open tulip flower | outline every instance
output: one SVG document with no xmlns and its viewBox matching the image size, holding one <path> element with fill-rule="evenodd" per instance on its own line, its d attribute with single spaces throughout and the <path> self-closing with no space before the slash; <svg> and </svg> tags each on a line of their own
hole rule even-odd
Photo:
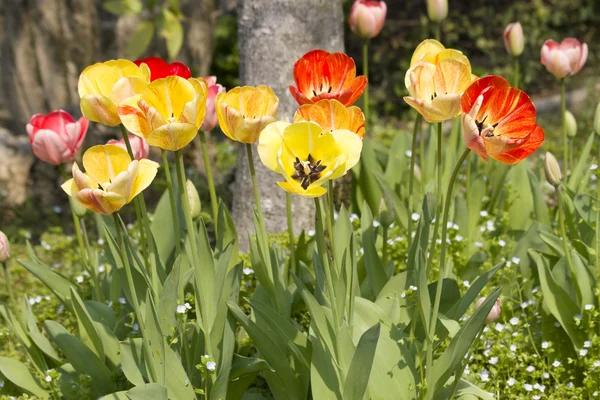
<svg viewBox="0 0 600 400">
<path fill-rule="evenodd" d="M 344 130 L 348 130 L 355 133 L 363 139 L 365 132 L 365 118 L 363 113 L 359 107 L 354 106 L 346 108 L 343 104 L 336 100 L 324 99 L 314 104 L 307 104 L 300 107 L 296 112 L 294 118 L 294 122 L 305 121 L 311 121 L 317 123 L 325 131 Z"/>
<path fill-rule="evenodd" d="M 208 86 L 208 94 L 206 110 L 206 116 L 200 130 L 206 131 L 210 131 L 215 128 L 218 122 L 216 111 L 216 98 L 218 94 L 226 91 L 224 87 L 217 83 L 217 76 L 208 76 L 204 78 L 206 79 Z"/>
<path fill-rule="evenodd" d="M 268 125 L 274 122 L 277 116 L 279 104 L 279 100 L 271 88 L 267 86 L 262 85 L 255 87 L 247 86 L 241 87 L 237 87 L 226 92 L 219 93 L 216 98 L 216 110 L 219 124 L 221 129 L 230 139 L 244 143 L 256 143 L 262 130 Z"/>
<path fill-rule="evenodd" d="M 146 88 L 150 80 L 150 71 L 147 65 L 143 64 L 139 67 L 129 60 L 118 59 L 95 64 L 86 68 L 80 75 L 78 85 L 78 92 L 81 99 L 80 104 L 82 113 L 88 120 L 98 122 L 110 126 L 115 126 L 121 123 L 117 109 L 124 100 L 141 92 Z"/>
<path fill-rule="evenodd" d="M 407 103 L 414 108 L 429 122 L 442 122 L 457 117 L 460 113 L 460 100 L 462 94 L 476 78 L 472 75 L 470 62 L 460 51 L 452 49 L 446 49 L 442 44 L 435 40 L 429 39 L 420 44 L 413 55 L 410 68 L 407 72 L 405 78 L 405 83 L 410 95 L 403 98 Z"/>
<path fill-rule="evenodd" d="M 118 110 L 123 125 L 133 134 L 145 138 L 149 145 L 159 147 L 165 150 L 177 151 L 191 142 L 196 135 L 204 120 L 206 111 L 207 83 L 203 78 L 193 78 L 187 79 L 177 76 L 169 76 L 151 82 L 141 94 L 131 97 L 122 103 Z"/>
<path fill-rule="evenodd" d="M 176 62 L 169 64 L 164 60 L 158 57 L 152 56 L 144 59 L 133 61 L 137 66 L 141 66 L 142 64 L 146 64 L 150 71 L 150 80 L 153 81 L 170 76 L 179 76 L 185 79 L 191 78 L 191 72 L 188 66 L 180 62 Z"/>
<path fill-rule="evenodd" d="M 573 38 L 565 38 L 560 44 L 552 40 L 547 40 L 543 45 L 541 51 L 541 62 L 547 69 L 551 73 L 556 77 L 560 79 L 570 75 L 576 74 L 583 66 L 587 60 L 588 52 L 588 47 L 586 43 L 581 44 L 579 41 Z"/>
<path fill-rule="evenodd" d="M 347 106 L 352 105 L 363 93 L 367 85 L 367 78 L 363 76 L 356 77 L 356 68 L 354 60 L 344 53 L 332 53 L 322 50 L 312 50 L 297 61 L 294 66 L 294 77 L 297 88 L 291 85 L 289 88 L 293 96 L 300 105 L 314 103 L 324 99 L 335 99 Z"/>
<path fill-rule="evenodd" d="M 81 172 L 75 162 L 72 169 L 73 177 L 62 185 L 63 190 L 83 206 L 100 214 L 109 215 L 119 210 L 150 185 L 157 173 L 158 164 L 148 159 L 131 160 L 126 150 L 118 146 L 112 145 L 101 145 L 92 147 L 86 151 L 83 157 L 83 165 L 86 172 Z"/>
<path fill-rule="evenodd" d="M 343 129 L 331 131 L 324 131 L 322 127 L 313 122 L 303 121 L 291 124 L 284 122 L 276 122 L 266 127 L 261 133 L 258 148 L 258 152 L 261 160 L 266 167 L 280 174 L 285 178 L 285 182 L 278 182 L 279 186 L 288 192 L 306 197 L 320 197 L 328 191 L 322 186 L 328 181 L 341 177 L 359 161 L 362 145 L 362 140 L 356 133 Z"/>
<path fill-rule="evenodd" d="M 72 160 L 84 141 L 89 122 L 86 118 L 82 117 L 76 122 L 71 115 L 62 110 L 56 110 L 46 115 L 40 114 L 33 115 L 26 127 L 34 154 L 43 161 L 55 165 L 59 165 Z"/>
<path fill-rule="evenodd" d="M 128 139 L 131 147 L 134 159 L 139 160 L 148 156 L 149 152 L 149 146 L 147 142 L 143 137 L 132 135 L 128 135 Z M 124 139 L 112 139 L 105 144 L 110 145 L 115 145 L 127 150 L 127 148 Z"/>
<path fill-rule="evenodd" d="M 461 101 L 461 106 L 464 113 L 462 117 L 463 131 L 466 146 L 472 150 L 485 161 L 490 157 L 506 164 L 515 164 L 528 156 L 540 147 L 544 139 L 544 130 L 536 124 L 536 112 L 534 104 L 526 93 L 516 88 L 512 88 L 504 78 L 497 76 L 488 76 L 473 83 L 465 92 Z"/>
</svg>

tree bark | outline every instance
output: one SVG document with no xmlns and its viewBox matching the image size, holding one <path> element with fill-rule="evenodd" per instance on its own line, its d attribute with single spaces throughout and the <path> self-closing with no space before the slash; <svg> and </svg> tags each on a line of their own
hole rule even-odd
<svg viewBox="0 0 600 400">
<path fill-rule="evenodd" d="M 287 88 L 294 84 L 293 75 L 293 67 L 296 60 L 312 49 L 320 48 L 331 52 L 343 51 L 344 41 L 342 0 L 238 0 L 238 28 L 241 84 L 246 85 L 256 85 L 265 84 L 273 88 L 280 100 L 279 119 L 291 119 L 298 106 Z M 271 232 L 283 232 L 286 228 L 286 215 L 285 192 L 275 183 L 282 180 L 281 176 L 267 169 L 260 161 L 256 152 L 256 146 L 253 146 L 258 183 L 267 230 Z M 233 191 L 234 195 L 232 211 L 242 246 L 247 246 L 246 232 L 253 229 L 253 216 L 249 199 L 253 199 L 252 188 L 244 145 L 240 145 L 238 151 L 237 171 Z M 295 230 L 305 229 L 313 226 L 314 215 L 313 202 L 294 195 L 293 208 L 293 218 Z"/>
</svg>

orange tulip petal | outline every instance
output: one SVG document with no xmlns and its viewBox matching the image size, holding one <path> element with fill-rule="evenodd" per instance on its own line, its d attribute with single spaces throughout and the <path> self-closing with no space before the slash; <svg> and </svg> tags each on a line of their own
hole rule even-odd
<svg viewBox="0 0 600 400">
<path fill-rule="evenodd" d="M 345 106 L 350 106 L 362 95 L 365 90 L 368 83 L 367 77 L 363 76 L 359 76 L 354 79 L 350 87 L 352 93 L 350 97 L 347 101 L 343 102 Z"/>
<path fill-rule="evenodd" d="M 495 155 L 491 155 L 491 157 L 505 164 L 515 164 L 527 157 L 539 148 L 544 140 L 545 136 L 543 129 L 539 126 L 537 126 L 530 134 L 526 141 L 516 148 L 500 154 Z"/>
<path fill-rule="evenodd" d="M 461 101 L 461 107 L 463 112 L 468 113 L 470 112 L 478 97 L 483 94 L 492 87 L 501 88 L 509 88 L 510 86 L 509 82 L 502 77 L 492 75 L 477 80 L 469 86 L 462 96 Z"/>
</svg>

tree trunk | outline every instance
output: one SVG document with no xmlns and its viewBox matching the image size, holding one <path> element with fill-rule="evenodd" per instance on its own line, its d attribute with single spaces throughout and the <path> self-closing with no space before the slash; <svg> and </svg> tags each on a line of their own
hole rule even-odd
<svg viewBox="0 0 600 400">
<path fill-rule="evenodd" d="M 292 120 L 294 113 L 298 106 L 287 88 L 293 84 L 293 68 L 295 61 L 308 51 L 319 48 L 332 52 L 343 51 L 343 13 L 342 0 L 238 0 L 238 28 L 241 84 L 256 86 L 264 83 L 272 88 L 280 99 L 279 118 Z M 285 192 L 275 183 L 282 180 L 281 176 L 269 170 L 260 162 L 254 145 L 254 159 L 266 226 L 269 232 L 283 232 L 286 228 L 286 213 Z M 245 145 L 240 145 L 238 149 L 237 171 L 233 191 L 234 195 L 232 211 L 242 246 L 247 246 L 246 232 L 253 229 L 253 217 L 249 199 L 253 199 L 252 185 L 247 164 Z M 313 226 L 314 213 L 312 201 L 294 196 L 293 211 L 294 230 L 306 229 Z"/>
</svg>

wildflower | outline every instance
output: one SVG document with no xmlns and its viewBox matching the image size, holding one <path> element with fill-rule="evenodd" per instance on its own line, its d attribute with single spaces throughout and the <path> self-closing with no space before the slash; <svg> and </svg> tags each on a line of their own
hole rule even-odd
<svg viewBox="0 0 600 400">
<path fill-rule="evenodd" d="M 514 317 L 509 320 L 509 323 L 514 326 L 518 325 L 520 321 L 519 318 L 515 317 Z"/>
<path fill-rule="evenodd" d="M 492 365 L 496 365 L 498 362 L 498 357 L 494 356 L 495 357 L 491 357 L 488 361 L 488 363 Z"/>
<path fill-rule="evenodd" d="M 420 219 L 420 215 L 417 213 L 412 213 L 411 215 L 411 219 L 414 221 L 418 221 Z"/>
<path fill-rule="evenodd" d="M 590 348 L 592 345 L 592 341 L 588 341 L 590 340 L 584 342 L 584 348 Z"/>
<path fill-rule="evenodd" d="M 550 344 L 548 344 L 550 343 L 545 341 L 541 343 L 542 350 L 543 349 L 548 349 Z"/>
<path fill-rule="evenodd" d="M 515 378 L 512 377 L 507 380 L 507 385 L 510 387 L 514 386 L 517 382 Z"/>
<path fill-rule="evenodd" d="M 588 350 L 586 349 L 582 349 L 580 350 L 579 351 L 579 356 L 584 357 L 588 354 Z"/>
<path fill-rule="evenodd" d="M 247 267 L 244 267 L 242 271 L 244 275 L 250 275 L 255 272 L 254 271 L 252 268 Z"/>
<path fill-rule="evenodd" d="M 529 365 L 526 369 L 527 372 L 530 373 L 531 373 L 535 371 L 535 367 L 531 365 Z"/>
<path fill-rule="evenodd" d="M 207 370 L 211 371 L 215 371 L 216 369 L 216 362 L 212 361 L 208 361 L 206 364 L 206 366 Z"/>
<path fill-rule="evenodd" d="M 556 368 L 562 365 L 562 363 L 560 361 L 556 360 L 552 363 L 552 366 Z"/>
<path fill-rule="evenodd" d="M 520 264 L 520 258 L 518 257 L 512 257 L 512 259 L 511 259 L 513 263 L 518 264 Z"/>
</svg>

